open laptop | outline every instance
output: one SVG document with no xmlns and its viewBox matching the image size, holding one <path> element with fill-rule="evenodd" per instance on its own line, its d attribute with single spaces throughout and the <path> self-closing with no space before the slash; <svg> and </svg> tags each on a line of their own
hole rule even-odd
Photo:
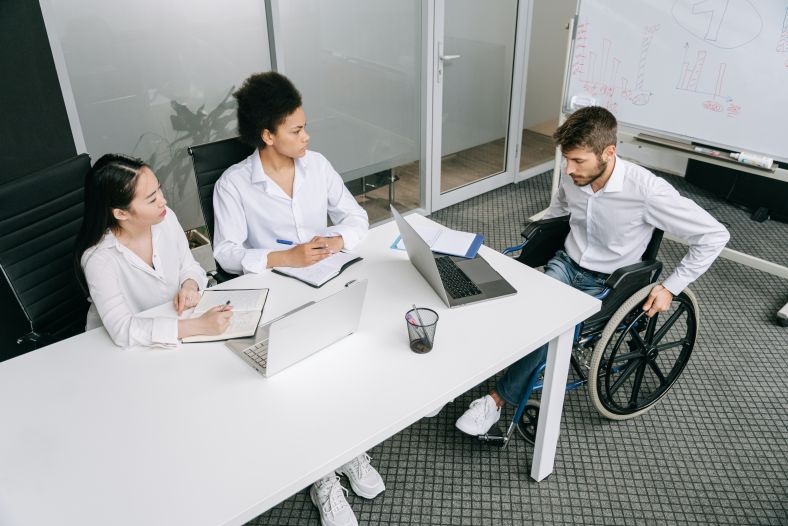
<svg viewBox="0 0 788 526">
<path fill-rule="evenodd" d="M 258 327 L 254 337 L 227 341 L 226 345 L 249 365 L 266 377 L 271 376 L 283 370 L 354 332 L 358 326 L 367 287 L 367 279 L 351 282 L 339 291 L 321 300 L 305 304 L 265 324 Z"/>
<path fill-rule="evenodd" d="M 398 213 L 394 207 L 390 206 L 392 214 L 397 224 L 409 258 L 411 262 L 441 298 L 447 306 L 451 308 L 514 294 L 518 291 L 512 286 L 479 255 L 471 259 L 434 253 L 413 227 Z"/>
</svg>

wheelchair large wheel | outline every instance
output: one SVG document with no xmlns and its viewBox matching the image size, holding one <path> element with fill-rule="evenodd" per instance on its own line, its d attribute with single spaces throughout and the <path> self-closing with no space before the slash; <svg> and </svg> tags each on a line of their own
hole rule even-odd
<svg viewBox="0 0 788 526">
<path fill-rule="evenodd" d="M 694 294 L 688 289 L 675 297 L 669 309 L 650 318 L 645 316 L 642 306 L 654 285 L 648 285 L 635 293 L 616 311 L 605 327 L 594 349 L 589 369 L 589 393 L 593 404 L 600 414 L 612 420 L 625 420 L 639 415 L 649 410 L 668 392 L 683 370 L 691 354 L 697 334 L 699 309 Z"/>
</svg>

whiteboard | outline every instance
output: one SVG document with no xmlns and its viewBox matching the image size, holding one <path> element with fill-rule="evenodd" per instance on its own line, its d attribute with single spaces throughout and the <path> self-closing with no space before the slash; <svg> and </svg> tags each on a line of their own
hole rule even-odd
<svg viewBox="0 0 788 526">
<path fill-rule="evenodd" d="M 570 112 L 581 106 L 594 104 L 606 107 L 623 124 L 737 151 L 744 150 L 767 155 L 784 161 L 788 160 L 788 0 L 580 0 L 566 82 L 564 110 Z"/>
</svg>

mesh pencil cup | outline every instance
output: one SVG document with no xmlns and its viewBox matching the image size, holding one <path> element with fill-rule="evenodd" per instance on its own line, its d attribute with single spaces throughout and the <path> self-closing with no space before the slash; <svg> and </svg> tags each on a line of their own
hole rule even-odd
<svg viewBox="0 0 788 526">
<path fill-rule="evenodd" d="M 417 353 L 425 353 L 431 351 L 433 346 L 436 329 L 439 316 L 434 310 L 426 308 L 414 308 L 407 312 L 405 316 L 411 350 Z"/>
</svg>

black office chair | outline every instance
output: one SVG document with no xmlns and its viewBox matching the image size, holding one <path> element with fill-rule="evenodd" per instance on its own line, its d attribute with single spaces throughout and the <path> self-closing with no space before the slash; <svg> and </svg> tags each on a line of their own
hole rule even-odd
<svg viewBox="0 0 788 526">
<path fill-rule="evenodd" d="M 0 187 L 0 268 L 16 303 L 26 319 L 25 327 L 12 329 L 18 332 L 16 342 L 20 353 L 56 342 L 84 331 L 88 303 L 78 283 L 73 264 L 74 243 L 83 217 L 83 191 L 85 175 L 90 168 L 90 158 L 86 153 L 12 181 Z"/>
<path fill-rule="evenodd" d="M 254 147 L 244 144 L 237 137 L 189 147 L 188 151 L 192 159 L 197 185 L 202 214 L 212 243 L 214 234 L 213 191 L 215 183 L 226 169 L 248 157 L 254 151 Z M 223 270 L 217 263 L 217 272 L 213 277 L 219 282 L 223 282 L 236 276 Z"/>
</svg>

